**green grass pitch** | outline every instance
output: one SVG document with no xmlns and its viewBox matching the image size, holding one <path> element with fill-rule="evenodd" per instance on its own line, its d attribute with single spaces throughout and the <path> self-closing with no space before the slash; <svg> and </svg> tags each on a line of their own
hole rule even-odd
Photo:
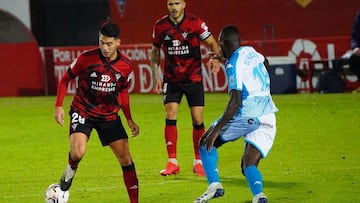
<svg viewBox="0 0 360 203">
<path fill-rule="evenodd" d="M 277 136 L 272 150 L 267 158 L 259 164 L 264 180 L 264 192 L 272 203 L 360 202 L 360 94 L 316 94 L 273 95 L 273 99 L 280 110 L 277 114 Z M 61 127 L 56 124 L 53 117 L 55 97 L 20 97 L 0 98 L 0 203 L 43 203 L 43 194 L 47 186 L 58 181 L 65 167 L 68 150 L 68 126 Z M 129 138 L 130 148 L 137 170 L 140 187 L 140 202 L 145 203 L 172 202 L 191 202 L 205 191 L 207 184 L 206 178 L 196 177 L 192 172 L 193 152 L 191 144 L 191 121 L 185 98 L 181 104 L 178 119 L 179 138 L 178 147 L 178 159 L 182 172 L 176 176 L 160 177 L 159 172 L 165 165 L 167 158 L 163 135 L 164 112 L 160 95 L 131 94 L 131 107 L 134 120 L 140 127 L 140 135 L 135 138 Z M 90 203 L 128 202 L 120 168 L 110 149 L 101 147 L 96 132 L 93 132 L 88 145 L 87 153 L 81 163 L 70 191 L 70 203 L 92 202 Z M 225 196 L 211 202 L 242 203 L 250 203 L 252 196 L 240 171 L 240 159 L 243 148 L 243 139 L 227 144 L 219 149 L 219 168 L 222 181 L 225 188 Z M 228 99 L 226 93 L 207 93 L 204 116 L 206 128 L 223 112 Z M 67 111 L 72 97 L 68 95 L 64 103 L 65 111 Z M 66 117 L 67 125 L 70 119 Z"/>
</svg>

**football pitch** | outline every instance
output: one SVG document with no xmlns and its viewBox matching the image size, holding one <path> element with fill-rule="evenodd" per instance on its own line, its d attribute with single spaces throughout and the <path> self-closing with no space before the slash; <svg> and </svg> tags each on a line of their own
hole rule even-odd
<svg viewBox="0 0 360 203">
<path fill-rule="evenodd" d="M 264 191 L 271 203 L 314 203 L 329 202 L 333 203 L 352 202 L 360 202 L 360 94 L 314 94 L 273 95 L 273 99 L 280 110 L 277 114 L 277 134 L 275 143 L 268 157 L 259 164 L 264 180 Z M 44 203 L 43 194 L 48 185 L 58 182 L 67 162 L 68 144 L 68 128 L 69 118 L 66 116 L 66 126 L 62 127 L 58 126 L 53 117 L 55 97 L 16 97 L 0 98 L 0 203 Z M 175 202 L 192 202 L 207 189 L 207 182 L 205 178 L 195 176 L 192 172 L 193 154 L 191 133 L 192 129 L 190 114 L 185 98 L 181 104 L 177 122 L 179 138 L 178 143 L 178 161 L 181 168 L 180 175 L 161 177 L 158 172 L 166 165 L 167 157 L 163 134 L 164 112 L 160 95 L 151 95 L 131 94 L 131 106 L 133 118 L 140 128 L 140 135 L 135 138 L 129 138 L 131 152 L 136 166 L 140 188 L 140 203 Z M 94 130 L 89 141 L 87 153 L 80 164 L 70 192 L 70 203 L 92 203 L 129 202 L 123 182 L 121 170 L 109 147 L 102 147 Z M 223 145 L 219 150 L 219 169 L 226 195 L 210 202 L 251 203 L 252 196 L 240 171 L 240 160 L 243 148 L 243 139 Z M 204 115 L 204 123 L 206 127 L 223 112 L 229 96 L 224 93 L 207 93 Z M 67 113 L 72 96 L 67 96 L 63 107 Z"/>
</svg>

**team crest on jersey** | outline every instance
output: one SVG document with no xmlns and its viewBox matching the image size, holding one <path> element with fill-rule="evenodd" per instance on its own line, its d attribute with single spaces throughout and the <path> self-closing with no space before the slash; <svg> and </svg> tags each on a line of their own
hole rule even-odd
<svg viewBox="0 0 360 203">
<path fill-rule="evenodd" d="M 115 75 L 117 81 L 121 78 L 121 74 L 118 73 L 116 74 Z"/>
<path fill-rule="evenodd" d="M 186 39 L 188 34 L 189 33 L 186 32 L 182 33 L 183 38 Z"/>
</svg>

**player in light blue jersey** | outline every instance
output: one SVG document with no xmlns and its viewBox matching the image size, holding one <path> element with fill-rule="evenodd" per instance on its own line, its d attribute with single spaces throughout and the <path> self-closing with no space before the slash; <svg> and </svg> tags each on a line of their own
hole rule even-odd
<svg viewBox="0 0 360 203">
<path fill-rule="evenodd" d="M 220 45 L 224 58 L 226 59 L 225 66 L 228 83 L 228 91 L 230 98 L 224 113 L 219 117 L 205 133 L 200 140 L 200 152 L 203 165 L 209 185 L 205 193 L 195 200 L 196 203 L 202 203 L 214 198 L 219 197 L 224 195 L 224 189 L 221 183 L 217 166 L 218 160 L 218 156 L 217 149 L 225 143 L 244 137 L 245 146 L 241 164 L 242 172 L 246 179 L 253 196 L 252 203 L 267 203 L 267 198 L 263 192 L 263 183 L 262 176 L 258 168 L 259 161 L 267 156 L 273 144 L 276 132 L 276 121 L 275 114 L 278 110 L 273 101 L 270 92 L 270 79 L 266 68 L 267 64 L 265 57 L 249 46 L 241 46 L 240 34 L 238 30 L 235 26 L 225 26 L 222 30 L 219 37 Z"/>
</svg>

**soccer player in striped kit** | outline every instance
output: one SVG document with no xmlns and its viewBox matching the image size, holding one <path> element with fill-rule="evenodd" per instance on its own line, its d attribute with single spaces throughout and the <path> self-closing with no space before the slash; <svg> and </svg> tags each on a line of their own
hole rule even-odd
<svg viewBox="0 0 360 203">
<path fill-rule="evenodd" d="M 68 163 L 64 173 L 60 180 L 61 189 L 65 191 L 69 189 L 71 185 L 79 164 L 85 154 L 88 140 L 93 129 L 97 129 L 96 130 L 103 146 L 109 146 L 116 157 L 121 167 L 124 181 L 131 203 L 137 203 L 139 190 L 135 166 L 129 151 L 128 141 L 128 137 L 118 113 L 121 108 L 133 136 L 139 135 L 139 128 L 132 118 L 130 109 L 128 88 L 130 76 L 129 76 L 132 71 L 131 62 L 125 55 L 121 54 L 118 48 L 120 44 L 120 32 L 119 28 L 116 24 L 107 22 L 101 27 L 99 33 L 99 47 L 82 53 L 70 66 L 61 79 L 58 85 L 56 105 L 54 114 L 56 122 L 62 126 L 64 123 L 64 115 L 63 102 L 69 81 L 78 77 L 78 87 L 73 99 L 69 113 L 70 117 L 70 131 L 69 135 L 70 145 L 70 151 L 68 155 Z"/>
<path fill-rule="evenodd" d="M 206 191 L 200 197 L 195 200 L 195 203 L 203 203 L 213 198 L 224 196 L 224 189 L 220 180 L 217 166 L 218 160 L 218 156 L 217 149 L 224 144 L 238 139 L 244 136 L 244 141 L 245 145 L 241 164 L 242 172 L 246 179 L 253 196 L 252 203 L 267 203 L 267 198 L 263 192 L 263 182 L 261 174 L 257 166 L 262 158 L 267 156 L 274 142 L 276 131 L 276 121 L 275 114 L 278 110 L 273 101 L 270 92 L 270 78 L 266 68 L 267 64 L 265 57 L 249 46 L 241 46 L 240 34 L 238 30 L 235 26 L 225 26 L 222 30 L 219 37 L 220 45 L 223 57 L 227 59 L 225 67 L 228 83 L 228 91 L 230 98 L 224 112 L 211 126 L 202 137 L 199 144 L 201 157 L 209 185 Z"/>
<path fill-rule="evenodd" d="M 202 40 L 209 45 L 211 52 L 215 53 L 219 53 L 219 47 L 216 40 L 209 31 L 205 22 L 198 17 L 184 11 L 186 4 L 184 0 L 167 0 L 167 6 L 169 13 L 160 19 L 153 25 L 151 66 L 153 70 L 154 89 L 156 93 L 163 94 L 163 98 L 166 114 L 164 134 L 165 134 L 165 140 L 168 156 L 168 161 L 165 169 L 160 171 L 161 175 L 165 176 L 180 173 L 180 168 L 177 161 L 177 119 L 178 109 L 183 95 L 185 95 L 190 109 L 193 127 L 192 134 L 194 155 L 193 172 L 200 177 L 204 175 L 198 147 L 198 142 L 205 130 L 203 122 L 204 98 L 204 92 L 202 80 L 200 44 Z M 163 69 L 163 78 L 159 76 L 160 60 L 160 49 L 162 46 L 165 56 L 165 66 Z M 218 59 L 210 59 L 207 64 L 211 66 L 213 73 L 219 72 L 219 63 Z"/>
</svg>

